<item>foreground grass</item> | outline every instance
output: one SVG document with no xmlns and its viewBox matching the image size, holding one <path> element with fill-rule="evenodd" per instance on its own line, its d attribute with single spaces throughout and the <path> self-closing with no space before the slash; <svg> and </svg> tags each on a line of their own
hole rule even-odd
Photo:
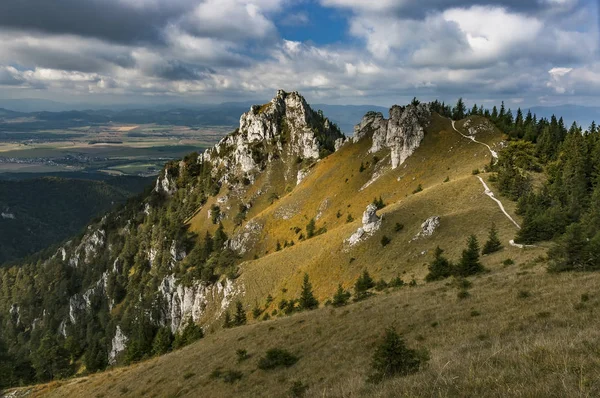
<svg viewBox="0 0 600 398">
<path fill-rule="evenodd" d="M 146 396 L 150 397 L 189 396 L 226 397 L 231 396 L 286 397 L 295 381 L 309 385 L 305 396 L 342 397 L 394 397 L 398 396 L 503 397 L 573 397 L 596 396 L 600 395 L 600 296 L 597 292 L 600 274 L 547 274 L 542 262 L 506 266 L 488 263 L 491 272 L 471 279 L 470 298 L 457 299 L 458 289 L 449 280 L 382 293 L 366 301 L 336 309 L 326 308 L 219 332 L 179 351 L 132 366 L 86 377 L 20 390 L 29 396 L 78 397 Z M 427 367 L 417 374 L 374 385 L 366 382 L 375 345 L 389 325 L 395 326 L 411 347 L 429 349 L 431 359 Z M 284 348 L 301 358 L 290 368 L 268 371 L 258 370 L 257 363 L 267 350 L 275 347 Z M 210 376 L 216 368 L 243 373 L 241 379 L 230 384 Z M 236 354 L 237 349 L 247 349 L 249 359 L 238 362 Z"/>
</svg>

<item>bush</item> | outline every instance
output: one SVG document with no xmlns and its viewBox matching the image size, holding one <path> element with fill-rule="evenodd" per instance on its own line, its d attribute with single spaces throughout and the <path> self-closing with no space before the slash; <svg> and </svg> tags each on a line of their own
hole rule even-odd
<svg viewBox="0 0 600 398">
<path fill-rule="evenodd" d="M 388 286 L 387 282 L 386 282 L 382 279 L 381 279 L 376 283 L 375 288 L 375 290 L 380 291 L 381 291 L 387 288 Z"/>
<path fill-rule="evenodd" d="M 386 331 L 382 342 L 377 346 L 372 359 L 372 366 L 375 372 L 369 379 L 375 383 L 384 379 L 396 376 L 405 376 L 416 372 L 420 369 L 422 362 L 428 361 L 428 355 L 424 354 L 420 354 L 415 350 L 407 348 L 404 341 L 394 328 L 390 327 Z"/>
<path fill-rule="evenodd" d="M 383 248 L 384 247 L 388 245 L 391 241 L 392 240 L 388 237 L 384 235 L 381 240 L 381 244 Z"/>
<path fill-rule="evenodd" d="M 460 299 L 465 299 L 470 297 L 470 293 L 466 290 L 462 289 L 464 290 L 460 290 L 457 294 L 457 297 Z"/>
<path fill-rule="evenodd" d="M 392 287 L 397 288 L 401 287 L 405 285 L 404 281 L 398 276 L 396 277 L 390 281 L 389 286 Z"/>
<path fill-rule="evenodd" d="M 396 223 L 394 229 L 395 232 L 399 232 L 403 230 L 404 229 L 404 225 L 400 223 Z"/>
<path fill-rule="evenodd" d="M 514 260 L 510 259 L 512 258 L 508 258 L 504 260 L 502 264 L 506 266 L 513 265 L 515 264 Z"/>
<path fill-rule="evenodd" d="M 298 357 L 283 349 L 275 348 L 267 350 L 265 357 L 260 358 L 258 364 L 258 368 L 262 370 L 270 370 L 275 369 L 281 367 L 290 367 L 294 365 L 299 359 Z"/>
<path fill-rule="evenodd" d="M 290 389 L 289 393 L 291 397 L 296 398 L 300 398 L 305 396 L 305 394 L 308 389 L 308 385 L 305 384 L 300 381 L 294 381 Z"/>
<path fill-rule="evenodd" d="M 420 183 L 418 186 L 412 193 L 415 194 L 420 192 L 423 191 L 422 185 Z"/>
<path fill-rule="evenodd" d="M 374 198 L 373 202 L 371 203 L 374 204 L 376 206 L 377 210 L 383 209 L 386 205 L 382 199 L 381 195 L 379 198 Z"/>
<path fill-rule="evenodd" d="M 348 214 L 347 216 L 346 223 L 350 223 L 354 221 L 354 219 L 351 214 Z"/>
<path fill-rule="evenodd" d="M 234 383 L 234 382 L 239 380 L 243 377 L 243 373 L 239 371 L 233 370 L 227 370 L 223 373 L 222 377 L 223 381 L 230 384 Z"/>
<path fill-rule="evenodd" d="M 475 169 L 472 171 L 472 175 L 476 175 L 480 174 L 480 170 L 479 169 Z"/>
<path fill-rule="evenodd" d="M 240 362 L 247 360 L 250 357 L 246 349 L 237 349 L 236 351 L 237 361 Z"/>
</svg>

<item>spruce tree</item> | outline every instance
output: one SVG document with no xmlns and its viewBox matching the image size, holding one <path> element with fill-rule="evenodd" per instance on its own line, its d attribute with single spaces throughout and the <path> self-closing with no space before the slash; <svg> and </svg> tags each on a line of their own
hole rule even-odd
<svg viewBox="0 0 600 398">
<path fill-rule="evenodd" d="M 313 294 L 312 290 L 312 286 L 309 280 L 309 277 L 307 273 L 305 273 L 303 282 L 302 289 L 299 301 L 299 305 L 301 310 L 310 310 L 318 308 L 319 303 Z"/>
<path fill-rule="evenodd" d="M 159 329 L 154 339 L 152 351 L 154 355 L 161 355 L 166 353 L 170 351 L 172 347 L 174 337 L 169 327 L 167 326 Z"/>
<path fill-rule="evenodd" d="M 386 330 L 383 340 L 375 351 L 372 360 L 372 364 L 375 374 L 370 377 L 370 381 L 376 382 L 394 376 L 405 376 L 417 372 L 420 367 L 422 359 L 426 361 L 426 358 L 419 355 L 417 351 L 408 348 L 402 338 L 392 326 Z"/>
<path fill-rule="evenodd" d="M 246 313 L 243 307 L 243 306 L 242 302 L 238 300 L 236 303 L 236 312 L 234 316 L 234 325 L 236 326 L 240 326 L 246 324 L 247 320 L 246 317 Z"/>
<path fill-rule="evenodd" d="M 476 274 L 481 272 L 484 270 L 483 266 L 479 261 L 479 244 L 477 239 L 475 235 L 471 235 L 467 241 L 467 248 L 463 250 L 461 259 L 456 268 L 456 275 L 459 276 L 464 277 Z"/>
<path fill-rule="evenodd" d="M 341 284 L 339 284 L 336 292 L 333 297 L 332 304 L 334 307 L 338 307 L 343 306 L 347 304 L 349 299 L 351 296 L 350 292 L 349 292 L 343 288 Z"/>
<path fill-rule="evenodd" d="M 459 98 L 455 107 L 453 110 L 453 115 L 452 115 L 454 120 L 460 120 L 464 118 L 466 114 L 466 107 L 464 103 L 462 98 Z"/>
<path fill-rule="evenodd" d="M 375 282 L 371 277 L 367 270 L 364 270 L 362 275 L 358 278 L 355 284 L 355 290 L 354 294 L 355 294 L 354 300 L 357 301 L 367 298 L 369 294 L 368 290 L 375 286 Z"/>
<path fill-rule="evenodd" d="M 445 251 L 438 246 L 435 251 L 435 257 L 433 262 L 429 264 L 429 272 L 425 279 L 429 282 L 444 279 L 452 275 L 452 264 L 441 254 Z"/>
<path fill-rule="evenodd" d="M 496 252 L 502 249 L 502 245 L 500 240 L 498 236 L 498 232 L 493 222 L 489 232 L 488 241 L 484 245 L 482 250 L 482 254 L 488 254 Z"/>
<path fill-rule="evenodd" d="M 233 322 L 230 315 L 229 311 L 226 311 L 223 325 L 224 328 L 230 328 L 233 326 Z"/>
<path fill-rule="evenodd" d="M 307 237 L 307 239 L 312 238 L 315 234 L 315 229 L 316 227 L 314 218 L 310 220 L 306 227 Z"/>
</svg>

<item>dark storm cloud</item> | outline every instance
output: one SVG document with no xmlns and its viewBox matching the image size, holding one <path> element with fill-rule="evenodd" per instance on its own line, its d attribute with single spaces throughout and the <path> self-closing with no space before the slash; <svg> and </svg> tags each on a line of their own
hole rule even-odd
<svg viewBox="0 0 600 398">
<path fill-rule="evenodd" d="M 152 70 L 153 75 L 160 78 L 173 81 L 190 80 L 202 80 L 207 78 L 216 72 L 212 69 L 204 66 L 201 66 L 184 63 L 177 61 L 170 61 L 163 64 L 155 66 Z"/>
<path fill-rule="evenodd" d="M 35 31 L 53 34 L 70 34 L 80 36 L 97 38 L 113 42 L 124 43 L 134 43 L 160 41 L 162 28 L 172 19 L 177 17 L 194 5 L 190 1 L 176 0 L 168 2 L 158 2 L 146 5 L 139 1 L 135 4 L 128 4 L 124 1 L 114 0 L 1 0 L 0 5 L 0 27 L 30 31 Z"/>
<path fill-rule="evenodd" d="M 533 14 L 542 13 L 553 8 L 568 9 L 577 1 L 565 1 L 561 3 L 548 0 L 405 0 L 377 2 L 365 2 L 360 6 L 353 0 L 321 0 L 324 5 L 331 6 L 343 6 L 355 9 L 369 10 L 374 11 L 383 11 L 388 15 L 391 13 L 403 18 L 410 19 L 423 19 L 429 14 L 452 8 L 466 8 L 474 6 L 491 6 L 502 7 L 512 11 L 528 14 Z"/>
</svg>

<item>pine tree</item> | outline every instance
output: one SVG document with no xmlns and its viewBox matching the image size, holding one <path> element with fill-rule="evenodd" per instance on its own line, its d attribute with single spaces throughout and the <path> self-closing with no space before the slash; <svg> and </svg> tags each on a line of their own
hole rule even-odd
<svg viewBox="0 0 600 398">
<path fill-rule="evenodd" d="M 300 310 L 310 310 L 318 308 L 319 304 L 317 300 L 314 296 L 312 290 L 312 286 L 309 280 L 309 277 L 307 273 L 305 273 L 299 302 Z"/>
<path fill-rule="evenodd" d="M 464 277 L 476 274 L 481 272 L 484 270 L 483 266 L 479 261 L 479 244 L 477 239 L 475 235 L 471 235 L 467 241 L 467 249 L 463 250 L 461 259 L 456 268 L 456 275 L 459 276 Z"/>
<path fill-rule="evenodd" d="M 368 297 L 369 293 L 368 290 L 375 286 L 375 282 L 371 277 L 367 270 L 364 270 L 363 273 L 357 280 L 354 287 L 355 289 L 354 296 L 355 294 L 354 301 L 358 301 Z"/>
<path fill-rule="evenodd" d="M 460 120 L 464 118 L 467 110 L 462 98 L 459 98 L 455 107 L 453 110 L 453 114 L 452 116 L 454 120 Z"/>
<path fill-rule="evenodd" d="M 202 328 L 194 322 L 192 318 L 190 317 L 182 331 L 176 335 L 173 344 L 174 348 L 180 348 L 189 344 L 204 337 L 204 333 Z"/>
<path fill-rule="evenodd" d="M 483 255 L 488 254 L 496 252 L 502 249 L 502 245 L 498 237 L 498 232 L 493 222 L 489 232 L 488 241 L 484 245 L 482 252 Z"/>
<path fill-rule="evenodd" d="M 160 328 L 157 333 L 154 339 L 152 351 L 154 355 L 161 355 L 166 353 L 170 351 L 173 343 L 174 337 L 169 327 L 165 326 Z"/>
<path fill-rule="evenodd" d="M 226 311 L 225 314 L 223 326 L 225 328 L 230 328 L 234 325 L 233 324 L 229 311 Z"/>
<path fill-rule="evenodd" d="M 247 321 L 246 317 L 246 313 L 243 307 L 243 306 L 242 302 L 238 300 L 236 303 L 236 312 L 234 316 L 234 320 L 233 322 L 235 326 L 238 326 L 245 325 Z"/>
<path fill-rule="evenodd" d="M 452 275 L 452 264 L 442 255 L 444 251 L 438 246 L 435 251 L 435 257 L 433 262 L 429 264 L 429 272 L 425 279 L 429 282 L 444 279 Z"/>
<path fill-rule="evenodd" d="M 316 227 L 314 218 L 310 220 L 306 227 L 307 237 L 307 239 L 312 238 L 315 234 L 315 229 Z"/>
<path fill-rule="evenodd" d="M 349 292 L 343 288 L 341 284 L 339 284 L 336 292 L 333 297 L 332 304 L 333 306 L 338 307 L 343 306 L 347 304 L 351 296 L 350 292 Z"/>
<path fill-rule="evenodd" d="M 370 377 L 370 381 L 380 381 L 386 378 L 397 376 L 405 376 L 417 372 L 420 367 L 422 359 L 427 361 L 427 358 L 419 355 L 415 350 L 407 348 L 402 338 L 393 327 L 386 329 L 383 341 L 375 350 L 372 361 L 372 366 L 375 371 L 374 375 Z"/>
</svg>

